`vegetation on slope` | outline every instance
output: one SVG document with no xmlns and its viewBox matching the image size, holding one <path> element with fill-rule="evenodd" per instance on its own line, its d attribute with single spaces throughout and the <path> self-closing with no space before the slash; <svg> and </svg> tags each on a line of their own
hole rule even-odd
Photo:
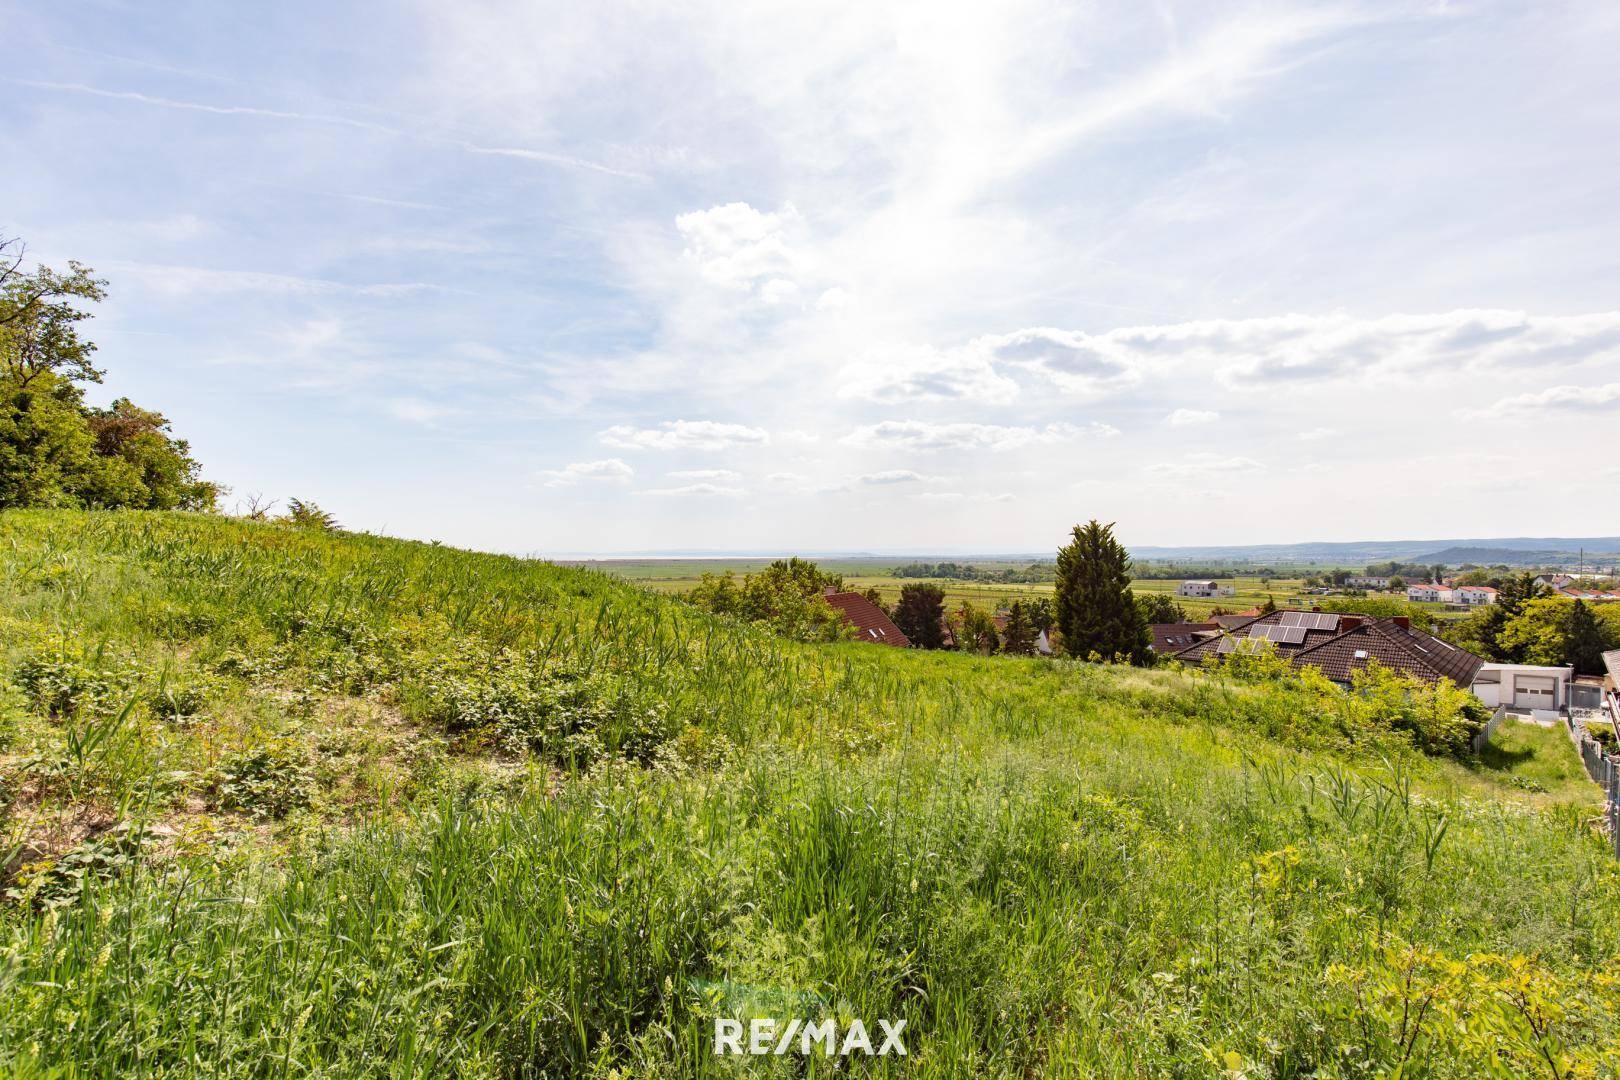
<svg viewBox="0 0 1620 1080">
<path fill-rule="evenodd" d="M 710 1054 L 713 1016 L 796 1015 L 906 1019 L 907 1058 L 856 1062 L 856 1069 L 941 1075 L 1113 1074 L 1264 1075 L 1570 1075 L 1614 1068 L 1620 874 L 1589 826 L 1590 803 L 1559 803 L 1506 781 L 1520 748 L 1475 769 L 1425 756 L 1375 712 L 1326 708 L 1315 690 L 1289 681 L 786 641 L 589 573 L 417 544 L 175 514 L 31 512 L 0 515 L 0 671 L 7 679 L 0 770 L 13 897 L 0 912 L 0 1066 L 106 1073 L 730 1074 L 743 1066 Z M 760 1071 L 802 1075 L 797 1059 L 765 1061 Z"/>
</svg>

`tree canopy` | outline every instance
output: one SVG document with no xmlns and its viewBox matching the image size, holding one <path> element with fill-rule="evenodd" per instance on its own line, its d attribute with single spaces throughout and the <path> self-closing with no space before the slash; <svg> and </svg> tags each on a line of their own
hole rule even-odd
<svg viewBox="0 0 1620 1080">
<path fill-rule="evenodd" d="M 1130 557 L 1113 534 L 1113 527 L 1094 521 L 1073 527 L 1071 542 L 1059 550 L 1057 558 L 1056 622 L 1069 655 L 1084 658 L 1096 655 L 1106 658 L 1121 657 L 1135 663 L 1151 662 L 1150 634 L 1130 589 Z"/>
<path fill-rule="evenodd" d="M 909 583 L 902 586 L 892 617 L 896 625 L 916 647 L 939 650 L 944 644 L 944 592 L 938 585 Z"/>
<path fill-rule="evenodd" d="M 92 407 L 85 402 L 84 385 L 102 382 L 105 373 L 91 363 L 96 346 L 81 335 L 79 325 L 91 316 L 84 306 L 105 298 L 105 283 L 80 264 L 71 262 L 65 275 L 44 266 L 24 271 L 24 250 L 20 242 L 0 240 L 0 509 L 33 506 L 81 508 L 212 509 L 219 494 L 219 487 L 202 479 L 187 442 L 173 437 L 169 421 L 160 413 L 138 407 L 127 398 L 118 398 L 106 407 Z"/>
</svg>

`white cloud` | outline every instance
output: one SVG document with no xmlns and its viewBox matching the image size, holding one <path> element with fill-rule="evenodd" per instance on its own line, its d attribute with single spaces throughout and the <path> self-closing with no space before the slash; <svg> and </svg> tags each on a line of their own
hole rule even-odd
<svg viewBox="0 0 1620 1080">
<path fill-rule="evenodd" d="M 702 481 L 733 480 L 740 478 L 740 474 L 734 470 L 724 469 L 693 469 L 671 471 L 667 475 L 673 478 Z"/>
<path fill-rule="evenodd" d="M 1005 502 L 1014 500 L 1016 496 L 1011 493 L 1001 493 L 997 494 L 985 493 L 941 492 L 922 492 L 912 496 L 918 500 L 943 503 L 988 502 Z"/>
<path fill-rule="evenodd" d="M 745 494 L 744 489 L 734 486 L 705 483 L 696 483 L 676 487 L 638 490 L 635 494 L 662 497 L 735 497 Z"/>
<path fill-rule="evenodd" d="M 865 485 L 876 486 L 912 483 L 927 482 L 935 478 L 929 477 L 909 469 L 891 469 L 858 476 L 858 482 Z"/>
<path fill-rule="evenodd" d="M 738 424 L 709 421 L 676 420 L 663 422 L 654 428 L 639 428 L 627 425 L 616 425 L 599 433 L 599 442 L 621 449 L 694 450 L 713 451 L 748 445 L 762 445 L 770 442 L 769 434 L 763 429 Z"/>
<path fill-rule="evenodd" d="M 1120 433 L 1108 424 L 1092 423 L 1083 428 L 1067 423 L 1051 423 L 1042 428 L 971 423 L 933 423 L 922 421 L 885 421 L 856 429 L 840 441 L 847 445 L 872 448 L 931 452 L 947 450 L 1008 450 L 1037 445 L 1064 443 L 1084 437 L 1107 438 Z"/>
<path fill-rule="evenodd" d="M 901 347 L 869 354 L 860 361 L 845 366 L 838 374 L 840 396 L 861 398 L 880 403 L 890 403 L 965 398 L 988 404 L 1006 403 L 1017 396 L 1018 384 L 996 372 L 985 356 L 967 350 L 941 351 L 926 347 Z"/>
<path fill-rule="evenodd" d="M 784 223 L 798 216 L 790 203 L 779 213 L 762 213 L 744 202 L 735 202 L 677 216 L 675 226 L 687 244 L 683 255 L 697 266 L 704 279 L 729 289 L 748 290 L 764 279 L 769 279 L 762 291 L 767 300 L 778 300 L 798 288 L 793 279 L 801 261 L 789 247 L 784 230 Z"/>
<path fill-rule="evenodd" d="M 1064 392 L 1087 397 L 1098 397 L 1130 387 L 1142 379 L 1143 358 L 1112 340 L 1111 335 L 1096 335 L 1044 327 L 1019 330 L 1008 334 L 978 339 L 974 346 L 1000 365 L 1040 376 Z"/>
<path fill-rule="evenodd" d="M 1299 432 L 1296 437 L 1301 441 L 1319 441 L 1337 435 L 1337 429 L 1325 426 L 1319 426 Z"/>
<path fill-rule="evenodd" d="M 1239 456 L 1225 456 L 1208 452 L 1200 452 L 1187 455 L 1182 459 L 1150 465 L 1144 471 L 1151 476 L 1171 480 L 1206 478 L 1262 472 L 1266 466 L 1250 458 Z"/>
<path fill-rule="evenodd" d="M 540 474 L 546 487 L 575 486 L 582 483 L 599 483 L 620 484 L 628 482 L 634 475 L 633 469 L 623 460 L 614 458 L 594 461 L 572 463 L 560 469 L 544 470 Z"/>
<path fill-rule="evenodd" d="M 1562 385 L 1503 398 L 1486 408 L 1473 414 L 1482 418 L 1496 418 L 1552 411 L 1577 412 L 1592 412 L 1620 408 L 1620 382 L 1592 387 Z"/>
<path fill-rule="evenodd" d="M 1178 408 L 1167 415 L 1164 422 L 1170 426 L 1175 427 L 1198 426 L 1214 422 L 1219 419 L 1220 413 L 1210 410 L 1200 410 L 1185 408 Z"/>
</svg>

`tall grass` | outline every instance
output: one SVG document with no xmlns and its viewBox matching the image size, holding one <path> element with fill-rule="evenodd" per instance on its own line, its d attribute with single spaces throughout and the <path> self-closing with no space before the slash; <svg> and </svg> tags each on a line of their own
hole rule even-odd
<svg viewBox="0 0 1620 1080">
<path fill-rule="evenodd" d="M 783 643 L 590 573 L 367 537 L 328 537 L 181 515 L 9 514 L 0 518 L 0 638 L 6 672 L 59 648 L 128 699 L 209 676 L 193 719 L 122 706 L 128 747 L 94 727 L 107 710 L 43 717 L 29 700 L 10 703 L 19 727 L 0 774 L 12 786 L 14 834 L 50 807 L 95 809 L 130 826 L 86 838 L 70 903 L 13 902 L 0 909 L 0 1062 L 17 1073 L 269 1075 L 828 1075 L 826 1059 L 716 1059 L 709 1046 L 714 1016 L 904 1017 L 908 1057 L 852 1062 L 853 1071 L 900 1075 L 1562 1075 L 1613 1068 L 1620 877 L 1576 808 L 1534 809 L 1512 788 L 1373 732 L 1346 731 L 1285 686 L 1227 686 L 1192 674 Z M 214 809 L 198 841 L 195 805 L 209 784 L 202 742 L 224 757 L 273 735 L 319 755 L 364 705 L 410 727 L 442 672 L 480 670 L 503 650 L 632 682 L 676 717 L 695 752 L 642 767 L 608 756 L 587 769 L 515 758 L 493 780 L 455 771 L 493 760 L 487 745 L 446 745 L 436 768 L 400 773 L 401 799 L 353 814 L 326 795 L 272 827 Z M 40 781 L 42 757 L 64 769 L 62 783 Z"/>
</svg>

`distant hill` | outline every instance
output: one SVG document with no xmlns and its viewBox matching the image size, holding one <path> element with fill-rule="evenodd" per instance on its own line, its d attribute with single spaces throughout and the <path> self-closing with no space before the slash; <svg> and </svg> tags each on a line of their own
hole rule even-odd
<svg viewBox="0 0 1620 1080">
<path fill-rule="evenodd" d="M 1476 538 L 1428 540 L 1398 540 L 1247 545 L 1160 547 L 1132 547 L 1131 554 L 1139 560 L 1228 560 L 1240 562 L 1281 562 L 1361 564 L 1391 560 L 1450 563 L 1447 552 L 1466 552 L 1468 556 L 1454 561 L 1503 562 L 1519 565 L 1573 561 L 1583 549 L 1588 556 L 1620 555 L 1620 536 L 1575 538 Z"/>
<path fill-rule="evenodd" d="M 1455 546 L 1416 557 L 1414 561 L 1455 566 L 1468 563 L 1486 565 L 1505 564 L 1511 566 L 1535 567 L 1560 564 L 1577 557 L 1579 553 L 1559 550 L 1522 550 L 1473 546 Z M 1609 554 L 1588 549 L 1587 556 Z"/>
</svg>

